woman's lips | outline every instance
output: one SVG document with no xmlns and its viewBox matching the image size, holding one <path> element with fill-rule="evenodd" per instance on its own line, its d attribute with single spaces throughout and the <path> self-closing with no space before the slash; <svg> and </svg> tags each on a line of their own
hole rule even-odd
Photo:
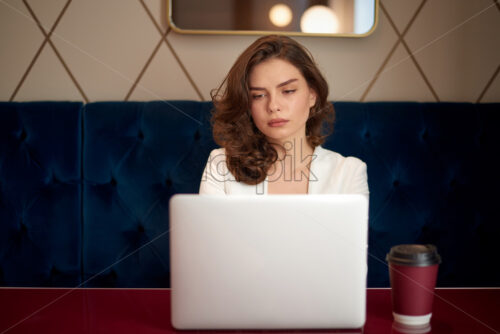
<svg viewBox="0 0 500 334">
<path fill-rule="evenodd" d="M 279 127 L 285 125 L 288 121 L 289 120 L 281 119 L 274 119 L 267 123 L 271 127 Z"/>
</svg>

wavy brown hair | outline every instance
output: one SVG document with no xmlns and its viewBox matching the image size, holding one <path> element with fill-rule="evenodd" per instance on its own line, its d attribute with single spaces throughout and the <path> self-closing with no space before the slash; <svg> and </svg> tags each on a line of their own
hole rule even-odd
<svg viewBox="0 0 500 334">
<path fill-rule="evenodd" d="M 262 182 L 266 177 L 268 170 L 277 159 L 278 155 L 276 150 L 256 127 L 249 111 L 250 107 L 250 96 L 248 82 L 250 73 L 254 66 L 272 58 L 277 58 L 287 61 L 299 70 L 308 84 L 316 93 L 316 104 L 311 108 L 309 118 L 306 123 L 306 135 L 308 144 L 314 148 L 322 144 L 333 129 L 334 113 L 332 104 L 327 101 L 328 95 L 328 84 L 317 67 L 310 52 L 297 42 L 286 36 L 271 35 L 259 38 L 253 43 L 240 55 L 219 87 L 211 92 L 214 108 L 212 118 L 213 136 L 216 143 L 225 148 L 227 165 L 229 170 L 235 177 L 237 181 L 252 185 Z"/>
</svg>

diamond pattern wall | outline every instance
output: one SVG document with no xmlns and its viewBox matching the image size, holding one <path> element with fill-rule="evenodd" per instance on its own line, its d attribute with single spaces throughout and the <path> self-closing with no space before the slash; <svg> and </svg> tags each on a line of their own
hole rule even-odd
<svg viewBox="0 0 500 334">
<path fill-rule="evenodd" d="M 90 100 L 101 100 L 106 99 L 123 100 L 140 72 L 143 65 L 150 55 L 161 36 L 155 28 L 140 2 L 136 0 L 111 0 L 107 1 L 91 0 L 73 1 L 66 14 L 55 31 L 57 35 L 55 42 Z"/>
<path fill-rule="evenodd" d="M 434 101 L 434 96 L 412 61 L 410 56 L 403 46 L 399 44 L 387 64 L 378 78 L 374 83 L 371 89 L 367 93 L 366 100 L 370 100 L 374 96 L 379 99 L 386 100 L 391 100 L 394 96 L 398 96 L 400 100 L 409 100 Z M 404 81 L 404 85 L 400 84 Z"/>
<path fill-rule="evenodd" d="M 45 47 L 41 52 L 22 85 L 16 95 L 16 100 L 45 100 L 49 97 L 54 100 L 70 100 L 75 101 L 82 100 L 83 97 L 73 82 L 70 76 L 61 63 L 51 47 Z"/>
<path fill-rule="evenodd" d="M 43 1 L 29 0 L 23 2 L 28 9 L 34 13 L 38 20 L 44 28 L 45 30 L 49 31 L 53 26 L 56 21 L 61 14 L 64 14 L 64 7 L 69 5 L 71 1 L 65 0 L 49 0 Z"/>
<path fill-rule="evenodd" d="M 397 42 L 398 36 L 391 27 L 386 18 L 384 13 L 380 13 L 378 26 L 374 32 L 368 37 L 361 39 L 357 38 L 347 39 L 300 38 L 298 40 L 308 47 L 315 57 L 328 81 L 330 86 L 330 100 L 360 100 L 370 83 L 393 46 Z"/>
<path fill-rule="evenodd" d="M 493 1 L 489 0 L 463 1 L 443 0 L 441 1 L 428 1 L 415 21 L 414 27 L 409 31 L 406 39 L 411 50 L 415 53 L 415 57 L 441 100 L 462 101 L 474 101 L 480 95 L 491 75 L 500 63 L 500 12 Z M 446 20 L 442 15 L 446 15 Z"/>
<path fill-rule="evenodd" d="M 426 1 L 422 0 L 383 0 L 382 4 L 385 10 L 391 18 L 400 32 L 404 31 L 419 9 Z"/>
<path fill-rule="evenodd" d="M 170 50 L 162 39 L 160 43 L 158 51 L 148 64 L 145 67 L 145 71 L 129 98 L 131 100 L 157 100 L 162 99 L 166 96 L 173 100 L 178 99 L 198 100 L 199 96 L 176 61 Z M 168 80 L 169 84 L 157 84 Z"/>
<path fill-rule="evenodd" d="M 0 100 L 10 100 L 17 87 L 26 71 L 30 66 L 34 55 L 40 47 L 44 39 L 36 24 L 31 18 L 26 6 L 19 0 L 3 0 L 0 4 L 0 40 L 1 44 L 0 51 Z"/>
<path fill-rule="evenodd" d="M 500 64 L 490 80 L 487 85 L 487 89 L 483 91 L 482 95 L 477 99 L 484 102 L 495 102 L 499 101 L 500 83 L 500 76 L 498 75 L 500 71 Z"/>
<path fill-rule="evenodd" d="M 9 101 L 50 100 L 81 100 L 86 102 L 102 100 L 147 100 L 170 99 L 209 100 L 211 89 L 217 87 L 239 53 L 258 36 L 180 35 L 169 30 L 166 21 L 166 0 L 45 0 L 0 0 L 0 100 Z M 379 22 L 374 34 L 361 39 L 301 37 L 296 38 L 311 50 L 330 85 L 330 99 L 364 101 L 386 100 L 498 102 L 500 98 L 500 7 L 498 0 L 380 0 Z"/>
</svg>

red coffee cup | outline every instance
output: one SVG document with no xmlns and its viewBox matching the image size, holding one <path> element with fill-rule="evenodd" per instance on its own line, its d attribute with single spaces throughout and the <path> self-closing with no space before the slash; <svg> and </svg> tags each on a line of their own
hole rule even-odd
<svg viewBox="0 0 500 334">
<path fill-rule="evenodd" d="M 391 330 L 391 334 L 426 334 L 430 332 L 432 328 L 431 327 L 430 323 L 428 323 L 424 325 L 407 325 L 401 324 L 397 322 L 393 322 L 393 325 Z"/>
<path fill-rule="evenodd" d="M 442 261 L 434 245 L 421 245 L 411 244 L 409 245 L 399 245 L 392 247 L 386 258 L 389 264 L 389 270 L 392 293 L 393 316 L 396 322 L 406 325 L 421 326 L 429 323 L 432 315 L 432 307 L 439 263 Z"/>
</svg>

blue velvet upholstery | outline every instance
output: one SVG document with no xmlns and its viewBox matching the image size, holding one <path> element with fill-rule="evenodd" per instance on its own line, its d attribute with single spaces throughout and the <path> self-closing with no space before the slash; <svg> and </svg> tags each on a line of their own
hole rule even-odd
<svg viewBox="0 0 500 334">
<path fill-rule="evenodd" d="M 495 161 L 500 152 L 493 130 L 500 120 L 500 104 L 438 103 L 336 103 L 337 118 L 336 131 L 325 146 L 346 155 L 354 155 L 367 162 L 370 193 L 369 272 L 369 286 L 388 286 L 387 268 L 383 259 L 392 245 L 403 243 L 435 243 L 443 259 L 439 273 L 438 286 L 500 286 L 500 272 L 497 258 L 500 253 L 496 245 L 497 239 L 500 234 L 500 214 L 496 209 L 500 180 Z"/>
<path fill-rule="evenodd" d="M 196 193 L 209 152 L 216 147 L 211 137 L 209 121 L 211 104 L 206 102 L 183 101 L 103 102 L 86 104 L 83 113 L 83 132 L 80 138 L 80 104 L 0 103 L 0 285 L 54 285 L 77 284 L 80 275 L 85 286 L 134 287 L 169 287 L 169 269 L 168 200 L 174 193 Z M 495 162 L 499 150 L 494 130 L 500 119 L 500 104 L 376 102 L 372 103 L 336 102 L 337 117 L 335 132 L 323 146 L 346 155 L 356 156 L 367 162 L 370 192 L 369 268 L 368 286 L 389 286 L 385 256 L 391 246 L 400 243 L 435 243 L 443 259 L 438 278 L 438 286 L 500 286 L 500 272 L 496 242 L 500 234 L 500 215 L 496 207 L 500 182 Z M 83 147 L 82 170 L 79 163 L 81 139 Z M 24 240 L 40 240 L 37 246 Z"/>
<path fill-rule="evenodd" d="M 40 102 L 38 103 L 0 103 L 0 285 L 17 286 L 75 286 L 80 283 L 81 275 L 81 165 L 81 121 L 82 103 L 64 103 Z"/>
<path fill-rule="evenodd" d="M 87 286 L 155 287 L 169 286 L 169 265 L 168 200 L 174 193 L 196 193 L 209 152 L 214 146 L 209 127 L 210 104 L 194 102 L 160 102 L 138 103 L 103 102 L 88 104 L 85 111 L 84 142 L 84 273 Z"/>
</svg>

